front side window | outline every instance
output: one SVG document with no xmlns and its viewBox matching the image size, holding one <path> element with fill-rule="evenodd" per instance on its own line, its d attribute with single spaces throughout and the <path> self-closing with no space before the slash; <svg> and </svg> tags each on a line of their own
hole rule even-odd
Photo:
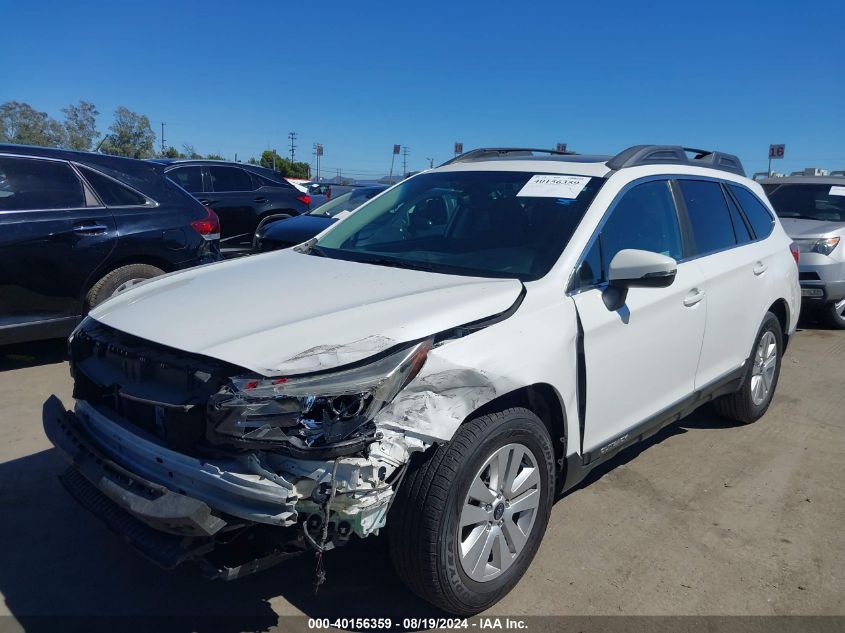
<svg viewBox="0 0 845 633">
<path fill-rule="evenodd" d="M 204 191 L 202 175 L 202 168 L 197 166 L 187 166 L 173 169 L 167 172 L 167 177 L 187 191 L 193 193 L 200 193 Z"/>
<path fill-rule="evenodd" d="M 590 203 L 604 182 L 603 178 L 558 175 L 538 178 L 555 182 L 547 188 L 530 185 L 540 176 L 528 172 L 455 171 L 426 173 L 409 179 L 363 205 L 351 216 L 320 239 L 316 246 L 318 253 L 343 259 L 462 275 L 517 278 L 524 280 L 538 279 L 546 274 L 559 257 Z"/>
<path fill-rule="evenodd" d="M 728 185 L 736 198 L 749 221 L 755 234 L 758 239 L 763 239 L 767 237 L 771 234 L 774 226 L 774 220 L 770 212 L 760 200 L 750 191 L 742 187 L 734 185 Z"/>
<path fill-rule="evenodd" d="M 251 191 L 255 189 L 252 180 L 247 172 L 241 169 L 235 167 L 221 166 L 212 166 L 208 168 L 211 177 L 212 189 L 215 192 L 236 192 Z"/>
<path fill-rule="evenodd" d="M 0 210 L 29 210 L 79 208 L 86 206 L 84 190 L 81 182 L 69 164 L 64 162 L 12 157 L 0 157 Z"/>
<path fill-rule="evenodd" d="M 791 183 L 770 185 L 765 186 L 769 199 L 778 216 L 783 218 L 808 219 L 822 221 L 845 222 L 845 185 Z"/>
<path fill-rule="evenodd" d="M 583 288 L 606 282 L 610 262 L 618 252 L 625 249 L 638 249 L 663 254 L 680 261 L 683 256 L 683 248 L 677 213 L 668 181 L 656 180 L 637 185 L 627 191 L 611 209 L 610 214 L 597 238 L 585 255 L 576 273 L 575 286 Z"/>
<path fill-rule="evenodd" d="M 146 199 L 142 196 L 134 191 L 112 179 L 98 172 L 84 167 L 80 167 L 83 174 L 90 184 L 96 191 L 103 203 L 108 206 L 140 206 L 146 204 Z"/>
<path fill-rule="evenodd" d="M 692 229 L 696 247 L 695 254 L 702 255 L 722 250 L 736 245 L 736 239 L 727 203 L 720 184 L 714 181 L 692 180 L 678 180 L 687 211 Z"/>
</svg>

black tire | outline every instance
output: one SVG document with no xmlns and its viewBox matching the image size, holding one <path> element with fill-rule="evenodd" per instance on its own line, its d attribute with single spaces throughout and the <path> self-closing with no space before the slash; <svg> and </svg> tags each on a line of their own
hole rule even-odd
<svg viewBox="0 0 845 633">
<path fill-rule="evenodd" d="M 750 356 L 746 362 L 747 367 L 740 389 L 734 393 L 724 396 L 713 401 L 714 408 L 722 416 L 744 424 L 749 424 L 756 421 L 764 415 L 771 404 L 777 385 L 782 362 L 783 349 L 783 335 L 780 321 L 773 313 L 767 312 L 753 345 Z M 767 332 L 772 332 L 776 345 L 776 361 L 774 375 L 768 392 L 762 402 L 756 404 L 752 395 L 752 379 L 757 349 Z"/>
<path fill-rule="evenodd" d="M 147 280 L 165 273 L 162 269 L 146 264 L 129 264 L 118 268 L 108 273 L 93 285 L 86 296 L 86 306 L 90 310 L 112 296 L 120 286 L 134 280 Z"/>
<path fill-rule="evenodd" d="M 452 440 L 413 457 L 388 519 L 388 539 L 390 555 L 398 575 L 411 590 L 428 602 L 451 614 L 470 615 L 479 612 L 496 603 L 516 585 L 532 561 L 546 529 L 554 495 L 555 465 L 553 446 L 548 431 L 542 421 L 532 411 L 522 408 L 514 408 L 476 418 L 462 425 Z M 460 513 L 471 482 L 490 456 L 497 450 L 513 442 L 529 448 L 535 460 L 541 484 L 539 504 L 525 544 L 510 566 L 494 579 L 483 582 L 474 581 L 464 571 L 458 551 Z"/>
<path fill-rule="evenodd" d="M 837 303 L 831 302 L 824 307 L 822 315 L 827 325 L 836 329 L 845 329 L 845 306 L 841 305 L 837 306 Z"/>
</svg>

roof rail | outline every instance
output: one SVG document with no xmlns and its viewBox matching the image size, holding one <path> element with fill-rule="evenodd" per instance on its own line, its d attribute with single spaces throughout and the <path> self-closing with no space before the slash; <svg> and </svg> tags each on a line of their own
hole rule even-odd
<svg viewBox="0 0 845 633">
<path fill-rule="evenodd" d="M 503 147 L 499 148 L 477 148 L 461 154 L 439 165 L 440 167 L 454 163 L 505 157 L 510 155 L 517 156 L 531 156 L 535 153 L 564 156 L 577 154 L 576 152 L 545 149 L 527 148 L 512 148 Z"/>
<path fill-rule="evenodd" d="M 607 166 L 613 170 L 617 170 L 629 167 L 654 164 L 675 164 L 706 167 L 726 171 L 745 176 L 744 170 L 738 156 L 715 151 L 668 145 L 637 145 L 624 150 L 607 162 Z"/>
</svg>

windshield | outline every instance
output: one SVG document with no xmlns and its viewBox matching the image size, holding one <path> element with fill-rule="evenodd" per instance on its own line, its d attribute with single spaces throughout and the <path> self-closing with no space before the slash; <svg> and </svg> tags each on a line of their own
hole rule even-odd
<svg viewBox="0 0 845 633">
<path fill-rule="evenodd" d="M 354 190 L 332 199 L 309 212 L 309 215 L 324 217 L 333 217 L 344 211 L 352 211 L 385 189 L 383 188 L 368 188 Z"/>
<path fill-rule="evenodd" d="M 817 184 L 766 184 L 764 188 L 773 206 L 779 217 L 784 218 L 809 219 L 822 221 L 845 222 L 845 185 Z"/>
<path fill-rule="evenodd" d="M 525 281 L 539 278 L 546 274 L 559 257 L 590 203 L 604 182 L 602 178 L 560 175 L 538 175 L 526 172 L 455 171 L 427 173 L 408 179 L 366 205 L 319 240 L 316 245 L 319 254 L 342 259 L 461 275 L 517 278 Z"/>
</svg>

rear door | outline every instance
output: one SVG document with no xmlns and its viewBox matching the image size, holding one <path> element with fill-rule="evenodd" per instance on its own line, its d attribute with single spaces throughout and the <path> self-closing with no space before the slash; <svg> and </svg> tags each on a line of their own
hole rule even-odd
<svg viewBox="0 0 845 633">
<path fill-rule="evenodd" d="M 80 300 L 90 276 L 106 259 L 116 243 L 115 223 L 111 214 L 83 183 L 72 166 L 66 161 L 0 155 L 0 326 L 66 318 L 77 315 L 81 310 Z"/>
<path fill-rule="evenodd" d="M 617 197 L 578 267 L 571 295 L 576 305 L 582 329 L 585 375 L 583 452 L 597 456 L 627 441 L 630 432 L 693 393 L 695 375 L 705 328 L 707 304 L 704 289 L 704 277 L 695 261 L 684 262 L 685 244 L 670 184 L 667 179 L 654 179 L 631 186 Z M 609 263 L 619 251 L 628 248 L 646 250 L 667 255 L 680 262 L 674 282 L 668 288 L 630 288 L 625 306 L 615 311 L 608 310 L 603 301 Z"/>
<path fill-rule="evenodd" d="M 693 254 L 706 279 L 707 291 L 707 325 L 696 380 L 697 390 L 710 385 L 741 366 L 748 356 L 760 322 L 754 315 L 762 315 L 766 309 L 765 298 L 769 295 L 767 273 L 769 261 L 761 252 L 760 243 L 753 240 L 748 223 L 740 212 L 733 197 L 724 184 L 715 180 L 679 178 L 677 182 L 692 234 Z"/>
<path fill-rule="evenodd" d="M 230 244 L 251 243 L 261 209 L 267 202 L 267 197 L 256 190 L 255 183 L 248 172 L 238 167 L 222 165 L 211 165 L 206 168 L 210 178 L 210 191 L 207 195 L 208 205 L 218 214 L 221 224 L 221 241 L 223 245 Z"/>
</svg>

